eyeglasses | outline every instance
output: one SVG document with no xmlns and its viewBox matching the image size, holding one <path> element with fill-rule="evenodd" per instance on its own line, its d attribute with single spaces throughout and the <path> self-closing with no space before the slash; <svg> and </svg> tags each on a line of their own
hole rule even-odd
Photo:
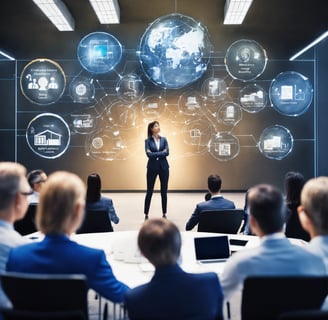
<svg viewBox="0 0 328 320">
<path fill-rule="evenodd" d="M 28 196 L 33 194 L 34 192 L 31 188 L 29 191 L 25 191 L 24 193 L 24 191 L 20 191 L 20 195 L 21 194 L 25 196 Z"/>
</svg>

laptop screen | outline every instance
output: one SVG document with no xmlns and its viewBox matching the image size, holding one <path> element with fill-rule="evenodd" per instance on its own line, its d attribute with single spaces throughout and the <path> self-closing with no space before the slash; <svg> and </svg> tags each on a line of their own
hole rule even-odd
<svg viewBox="0 0 328 320">
<path fill-rule="evenodd" d="M 201 262 L 204 261 L 209 261 L 213 260 L 216 261 L 225 260 L 230 257 L 230 250 L 228 236 L 214 236 L 212 237 L 204 237 L 194 238 L 195 252 L 196 256 L 196 260 Z"/>
</svg>

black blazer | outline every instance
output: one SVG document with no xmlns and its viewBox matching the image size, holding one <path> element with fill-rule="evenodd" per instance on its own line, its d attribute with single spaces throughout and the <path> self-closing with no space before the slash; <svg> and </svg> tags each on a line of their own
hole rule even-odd
<svg viewBox="0 0 328 320">
<path fill-rule="evenodd" d="M 147 168 L 151 170 L 157 170 L 161 169 L 168 170 L 169 166 L 167 159 L 167 157 L 169 154 L 169 148 L 168 143 L 166 138 L 160 136 L 160 145 L 159 150 L 158 150 L 155 142 L 153 137 L 147 138 L 145 141 L 145 151 L 148 158 Z M 165 150 L 167 151 L 162 151 Z"/>
</svg>

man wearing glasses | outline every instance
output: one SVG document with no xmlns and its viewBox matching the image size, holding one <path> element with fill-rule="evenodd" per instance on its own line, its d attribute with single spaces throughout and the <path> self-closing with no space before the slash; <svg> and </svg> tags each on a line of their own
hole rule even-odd
<svg viewBox="0 0 328 320">
<path fill-rule="evenodd" d="M 17 163 L 9 162 L 0 162 L 0 272 L 5 271 L 8 256 L 10 249 L 17 246 L 25 243 L 29 241 L 28 239 L 22 237 L 19 233 L 15 231 L 13 225 L 15 221 L 23 218 L 29 205 L 27 197 L 33 193 L 25 176 L 26 175 L 26 171 L 25 167 Z M 0 287 L 0 307 L 10 307 L 10 303 Z"/>
<path fill-rule="evenodd" d="M 30 186 L 33 190 L 33 192 L 29 197 L 28 199 L 30 204 L 38 204 L 39 202 L 39 195 L 42 187 L 44 183 L 47 179 L 47 175 L 46 174 L 43 170 L 39 169 L 28 172 L 27 179 Z"/>
</svg>

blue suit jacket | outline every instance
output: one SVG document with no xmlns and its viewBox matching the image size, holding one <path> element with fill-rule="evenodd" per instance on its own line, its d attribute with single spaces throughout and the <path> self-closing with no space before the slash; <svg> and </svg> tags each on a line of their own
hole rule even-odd
<svg viewBox="0 0 328 320">
<path fill-rule="evenodd" d="M 98 201 L 92 202 L 86 202 L 86 209 L 97 211 L 103 211 L 101 210 L 108 211 L 108 212 L 110 220 L 116 224 L 119 222 L 119 218 L 116 213 L 113 203 L 112 199 L 109 199 L 111 198 L 101 196 L 101 197 Z"/>
<path fill-rule="evenodd" d="M 168 170 L 169 166 L 167 159 L 167 157 L 169 154 L 169 148 L 167 140 L 165 137 L 160 137 L 160 147 L 158 150 L 154 140 L 152 136 L 151 138 L 147 138 L 145 141 L 145 151 L 148 158 L 147 168 L 150 170 L 158 171 L 160 169 Z"/>
<path fill-rule="evenodd" d="M 193 229 L 194 226 L 197 225 L 200 219 L 200 216 L 203 211 L 216 210 L 231 209 L 235 209 L 235 206 L 233 202 L 220 196 L 219 197 L 215 197 L 207 201 L 199 203 L 196 207 L 192 215 L 186 224 L 186 229 L 187 231 Z"/>
<path fill-rule="evenodd" d="M 222 302 L 223 298 L 222 291 L 217 275 L 214 273 L 208 273 L 192 274 L 184 272 L 178 265 L 156 269 L 154 276 L 149 283 L 137 287 L 126 293 L 126 304 L 130 320 L 164 319 L 167 320 L 200 319 L 198 320 L 220 319 L 222 316 Z"/>
<path fill-rule="evenodd" d="M 48 235 L 41 242 L 37 242 L 21 246 L 13 249 L 10 253 L 7 264 L 7 270 L 17 272 L 51 274 L 84 274 L 87 278 L 88 286 L 96 291 L 101 295 L 114 302 L 120 302 L 124 301 L 124 295 L 128 288 L 127 286 L 116 279 L 108 262 L 107 261 L 103 250 L 96 249 L 83 246 L 71 240 L 66 235 Z"/>
</svg>

